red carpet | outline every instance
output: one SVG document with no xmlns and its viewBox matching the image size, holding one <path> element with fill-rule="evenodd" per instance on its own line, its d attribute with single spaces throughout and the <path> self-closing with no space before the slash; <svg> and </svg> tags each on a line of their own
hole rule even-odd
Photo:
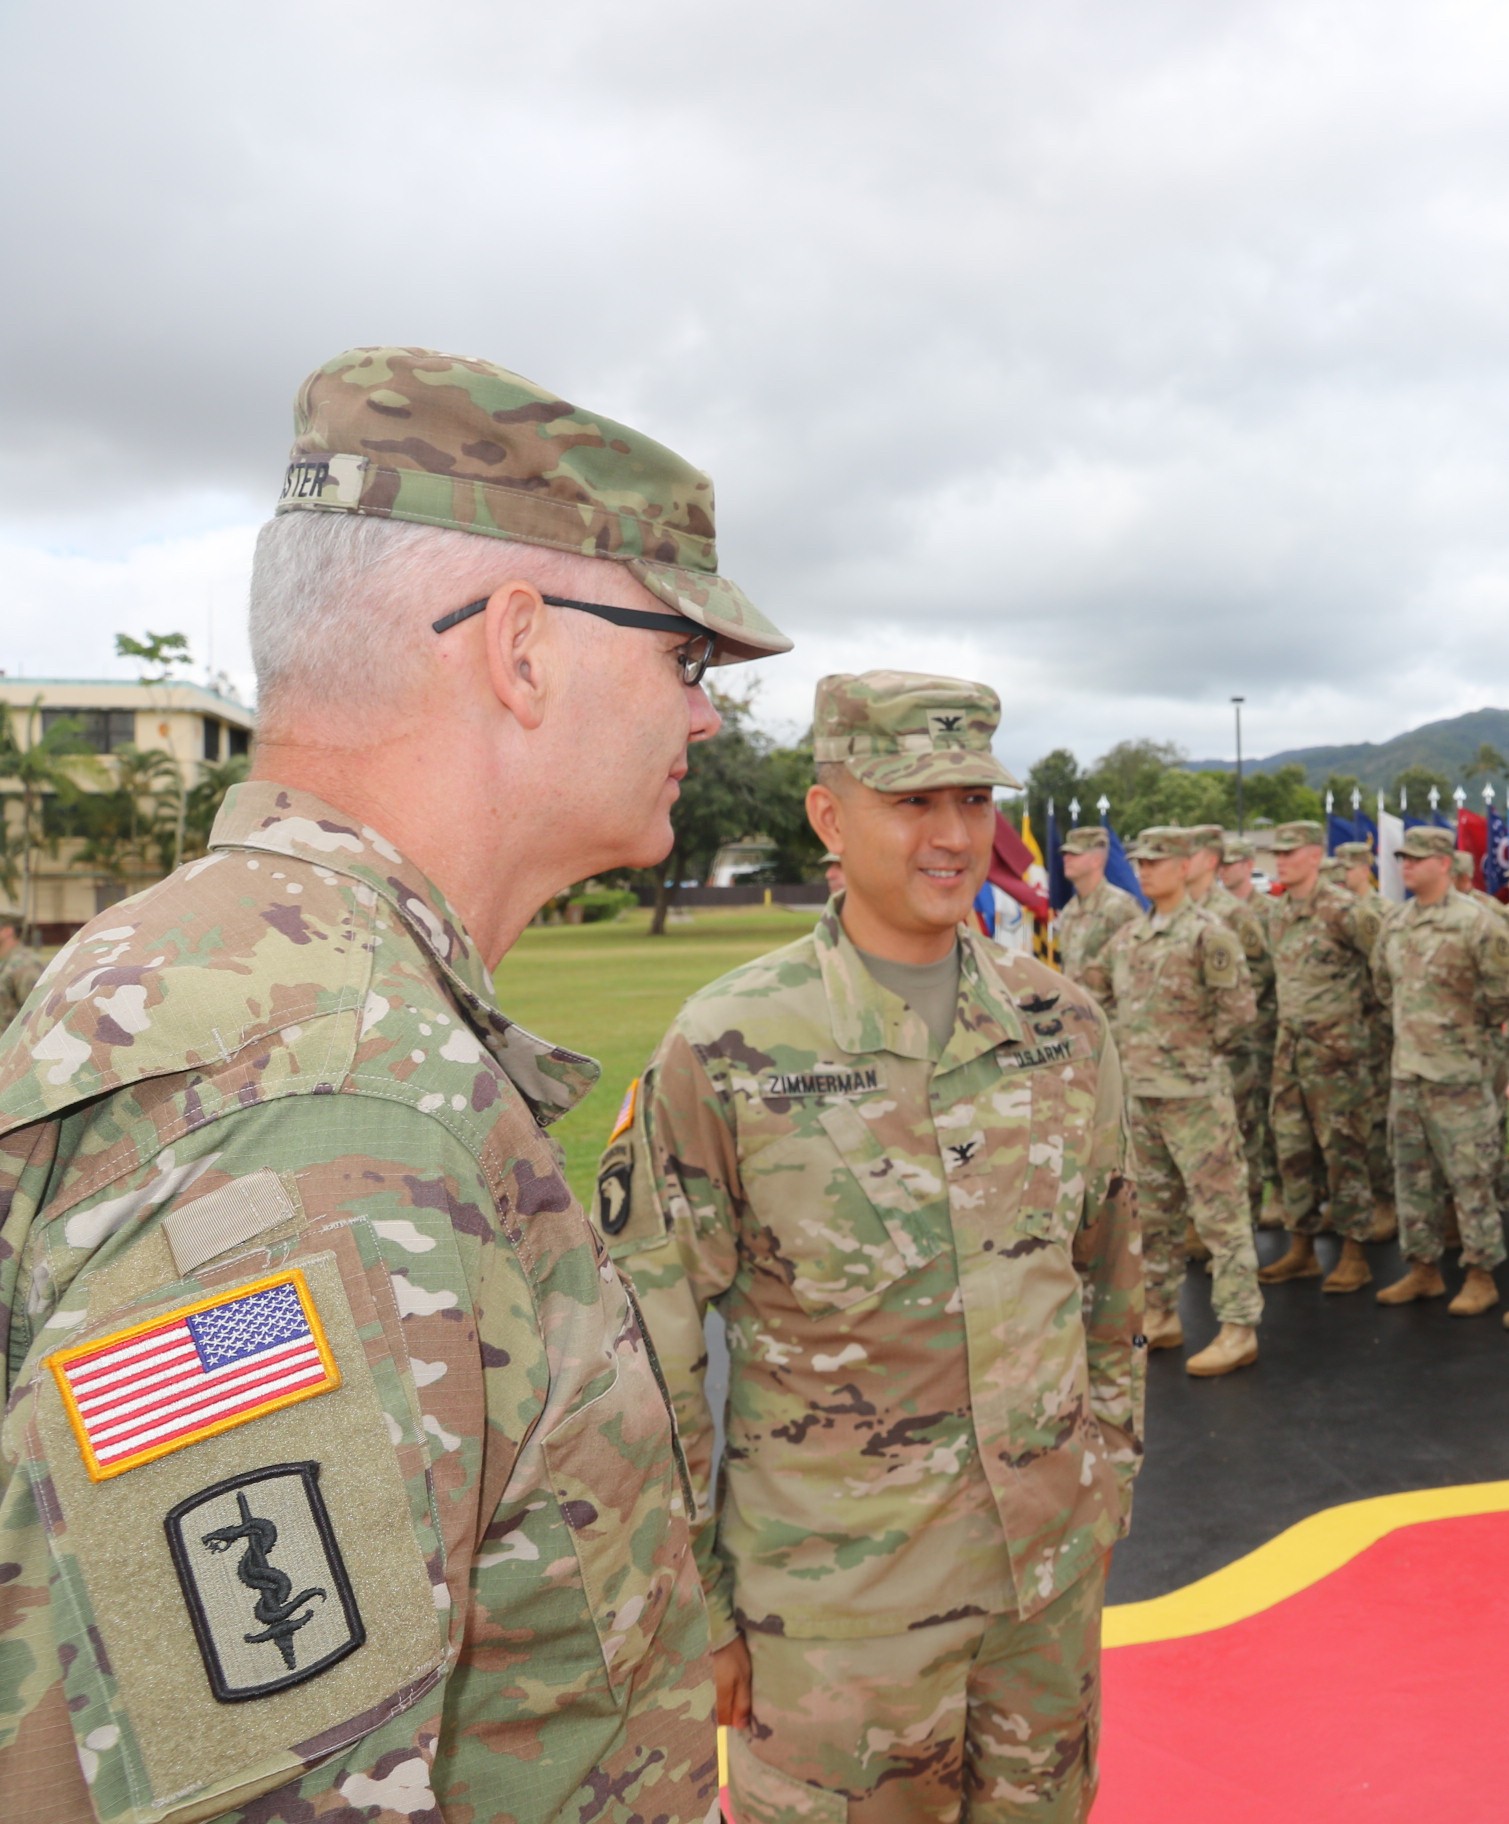
<svg viewBox="0 0 1509 1824">
<path fill-rule="evenodd" d="M 1489 1513 L 1406 1526 L 1373 1544 L 1328 1576 L 1257 1614 L 1205 1634 L 1115 1648 L 1106 1653 L 1101 1795 L 1093 1824 L 1421 1824 L 1509 1824 L 1509 1785 L 1502 1744 L 1509 1693 L 1509 1513 Z"/>
</svg>

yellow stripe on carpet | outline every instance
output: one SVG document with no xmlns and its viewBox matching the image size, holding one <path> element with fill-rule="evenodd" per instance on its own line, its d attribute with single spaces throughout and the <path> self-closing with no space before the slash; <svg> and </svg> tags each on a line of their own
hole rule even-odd
<svg viewBox="0 0 1509 1824">
<path fill-rule="evenodd" d="M 1109 1648 L 1181 1638 L 1228 1626 L 1256 1614 L 1318 1582 L 1390 1532 L 1416 1523 L 1509 1510 L 1509 1480 L 1393 1494 L 1339 1505 L 1307 1517 L 1257 1549 L 1201 1579 L 1158 1598 L 1106 1608 L 1102 1643 Z"/>
</svg>

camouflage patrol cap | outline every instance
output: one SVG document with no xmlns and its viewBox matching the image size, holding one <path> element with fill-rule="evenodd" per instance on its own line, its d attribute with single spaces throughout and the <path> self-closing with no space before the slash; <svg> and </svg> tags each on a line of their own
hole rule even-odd
<svg viewBox="0 0 1509 1824">
<path fill-rule="evenodd" d="M 1188 826 L 1188 834 L 1191 839 L 1192 853 L 1209 849 L 1219 853 L 1224 849 L 1225 833 L 1222 825 L 1212 823 Z"/>
<path fill-rule="evenodd" d="M 346 512 L 404 520 L 618 561 L 661 602 L 719 637 L 718 661 L 727 662 L 787 651 L 792 644 L 717 567 L 712 483 L 707 476 L 646 435 L 564 401 L 527 379 L 490 363 L 413 348 L 376 347 L 347 350 L 306 378 L 295 400 L 295 436 L 277 511 Z"/>
<path fill-rule="evenodd" d="M 1061 843 L 1062 852 L 1068 854 L 1086 854 L 1109 850 L 1109 836 L 1104 826 L 1091 826 L 1080 826 L 1070 830 Z"/>
<path fill-rule="evenodd" d="M 1394 853 L 1399 856 L 1415 859 L 1454 855 L 1455 850 L 1455 833 L 1450 829 L 1421 825 L 1407 830 Z"/>
<path fill-rule="evenodd" d="M 1475 859 L 1470 851 L 1456 850 L 1452 856 L 1452 876 L 1470 878 L 1475 876 Z M 0 922 L 4 921 L 4 914 L 0 911 Z"/>
<path fill-rule="evenodd" d="M 1178 826 L 1152 826 L 1139 833 L 1127 854 L 1134 861 L 1154 861 L 1168 859 L 1189 859 L 1195 848 L 1191 831 Z"/>
<path fill-rule="evenodd" d="M 1333 855 L 1348 867 L 1363 864 L 1371 864 L 1373 857 L 1372 844 L 1368 841 L 1354 841 L 1338 844 Z"/>
<path fill-rule="evenodd" d="M 1272 845 L 1276 852 L 1284 852 L 1311 845 L 1325 846 L 1325 831 L 1319 822 L 1311 820 L 1297 820 L 1279 824 L 1273 832 Z"/>
<path fill-rule="evenodd" d="M 1222 865 L 1255 860 L 1256 850 L 1252 842 L 1242 838 L 1227 838 L 1222 845 Z"/>
<path fill-rule="evenodd" d="M 1020 790 L 1020 783 L 993 755 L 990 744 L 1001 714 L 998 693 L 980 682 L 878 669 L 863 674 L 832 674 L 818 681 L 814 710 L 814 757 L 817 763 L 841 763 L 856 780 L 876 790 L 888 793 L 956 786 L 1002 786 Z"/>
</svg>

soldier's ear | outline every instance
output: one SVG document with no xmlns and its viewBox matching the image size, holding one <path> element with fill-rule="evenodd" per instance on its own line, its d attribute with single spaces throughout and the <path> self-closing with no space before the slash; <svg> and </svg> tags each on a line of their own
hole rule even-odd
<svg viewBox="0 0 1509 1824">
<path fill-rule="evenodd" d="M 805 802 L 809 824 L 826 849 L 841 855 L 843 848 L 842 822 L 840 801 L 830 788 L 821 784 L 815 784 L 808 789 Z"/>
<path fill-rule="evenodd" d="M 484 617 L 484 639 L 489 678 L 496 698 L 526 730 L 537 728 L 543 718 L 547 684 L 551 670 L 549 622 L 540 593 L 532 584 L 517 580 L 503 583 L 490 595 Z"/>
</svg>

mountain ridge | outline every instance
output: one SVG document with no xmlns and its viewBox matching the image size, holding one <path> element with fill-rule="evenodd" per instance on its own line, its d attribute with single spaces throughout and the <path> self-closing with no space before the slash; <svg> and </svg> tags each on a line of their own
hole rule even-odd
<svg viewBox="0 0 1509 1824">
<path fill-rule="evenodd" d="M 1309 785 L 1320 786 L 1330 774 L 1355 775 L 1364 789 L 1389 790 L 1400 773 L 1409 767 L 1419 765 L 1446 776 L 1455 785 L 1484 742 L 1509 757 L 1509 709 L 1486 707 L 1454 717 L 1436 720 L 1381 742 L 1322 745 L 1286 750 L 1260 758 L 1243 758 L 1244 774 L 1271 773 L 1286 765 L 1303 765 Z M 1231 758 L 1183 761 L 1186 770 L 1233 772 L 1236 764 Z"/>
</svg>

